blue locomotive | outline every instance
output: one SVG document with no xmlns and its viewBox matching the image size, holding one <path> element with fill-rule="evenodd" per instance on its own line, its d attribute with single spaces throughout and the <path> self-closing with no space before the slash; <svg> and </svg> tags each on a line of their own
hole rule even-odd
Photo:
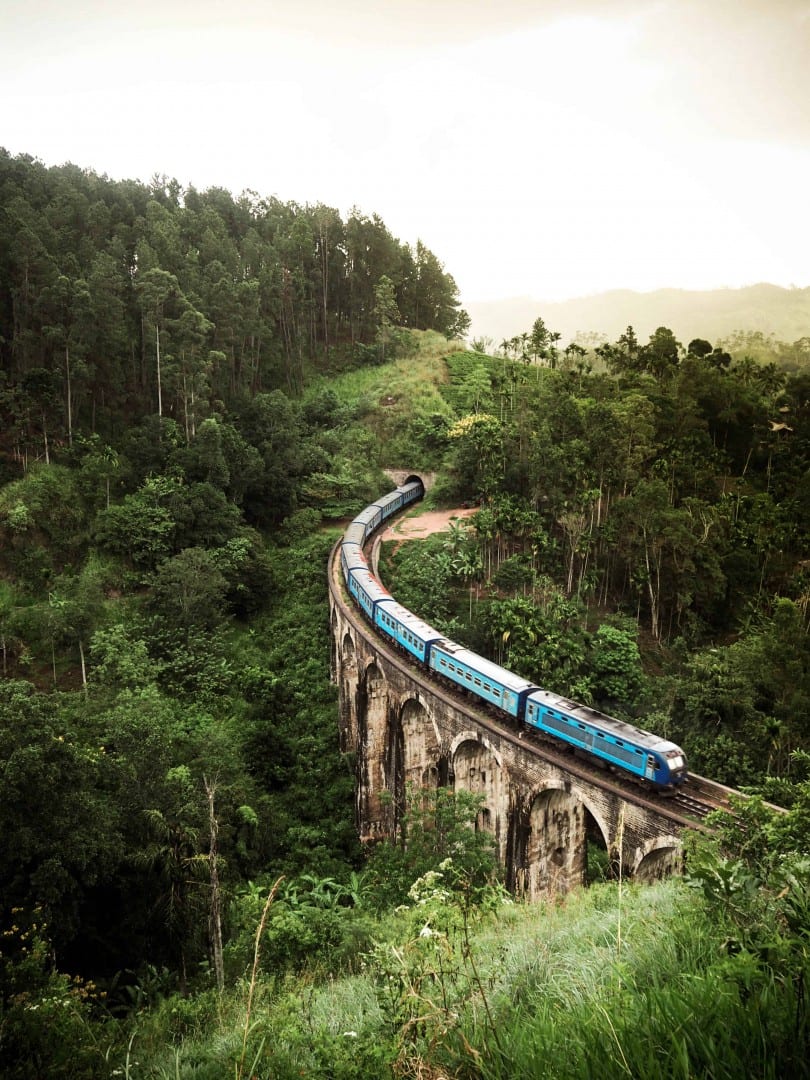
<svg viewBox="0 0 810 1080">
<path fill-rule="evenodd" d="M 424 496 L 424 486 L 419 478 L 413 478 L 363 510 L 346 529 L 341 546 L 341 568 L 347 588 L 370 623 L 430 670 L 512 717 L 597 759 L 600 763 L 640 779 L 660 789 L 671 789 L 686 780 L 687 764 L 683 751 L 675 744 L 646 731 L 541 688 L 448 639 L 397 602 L 371 572 L 362 548 L 367 540 L 388 518 Z"/>
</svg>

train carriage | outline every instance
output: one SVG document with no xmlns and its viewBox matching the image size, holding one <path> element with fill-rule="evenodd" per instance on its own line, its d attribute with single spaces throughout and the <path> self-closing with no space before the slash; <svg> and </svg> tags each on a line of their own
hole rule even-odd
<svg viewBox="0 0 810 1080">
<path fill-rule="evenodd" d="M 446 639 L 441 639 L 431 645 L 428 662 L 430 669 L 440 674 L 516 718 L 521 718 L 525 699 L 536 685 L 514 674 L 494 663 Z"/>
<path fill-rule="evenodd" d="M 402 493 L 398 488 L 377 500 L 375 504 L 381 511 L 381 521 L 385 521 L 391 516 L 403 508 L 404 504 Z"/>
<path fill-rule="evenodd" d="M 372 504 L 359 513 L 353 520 L 347 532 L 347 537 L 353 542 L 357 542 L 363 545 L 369 537 L 382 522 L 382 509 L 376 504 Z M 351 529 L 351 536 L 348 535 Z"/>
<path fill-rule="evenodd" d="M 366 535 L 366 525 L 364 521 L 354 520 L 347 528 L 344 534 L 343 545 L 349 544 L 362 547 L 365 541 Z"/>
<path fill-rule="evenodd" d="M 432 643 L 441 639 L 441 634 L 394 600 L 392 604 L 379 605 L 375 611 L 374 621 L 380 630 L 425 664 Z"/>
<path fill-rule="evenodd" d="M 367 568 L 357 568 L 350 570 L 347 580 L 349 592 L 356 600 L 371 622 L 374 622 L 376 606 L 381 603 L 393 603 L 393 597 L 380 583 Z"/>
<path fill-rule="evenodd" d="M 424 486 L 421 480 L 417 478 L 402 485 L 397 489 L 402 493 L 403 501 L 403 507 L 421 499 L 424 495 Z"/>
<path fill-rule="evenodd" d="M 355 569 L 369 569 L 367 560 L 362 548 L 357 542 L 348 542 L 344 540 L 341 546 L 341 566 L 344 578 L 348 584 L 350 572 Z"/>
</svg>

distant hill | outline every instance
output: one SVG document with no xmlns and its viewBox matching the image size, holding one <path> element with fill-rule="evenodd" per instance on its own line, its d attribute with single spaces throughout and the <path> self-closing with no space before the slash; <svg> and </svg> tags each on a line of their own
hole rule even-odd
<svg viewBox="0 0 810 1080">
<path fill-rule="evenodd" d="M 470 337 L 491 336 L 497 348 L 501 341 L 530 330 L 536 318 L 542 317 L 548 329 L 561 333 L 561 343 L 566 344 L 580 332 L 600 333 L 613 341 L 631 324 L 642 342 L 659 326 L 667 326 L 684 345 L 696 337 L 706 338 L 713 343 L 738 331 L 760 331 L 788 344 L 810 335 L 810 288 L 783 288 L 764 283 L 743 288 L 702 291 L 664 289 L 646 293 L 618 290 L 561 302 L 534 301 L 526 296 L 498 301 L 464 304 L 471 318 Z"/>
</svg>

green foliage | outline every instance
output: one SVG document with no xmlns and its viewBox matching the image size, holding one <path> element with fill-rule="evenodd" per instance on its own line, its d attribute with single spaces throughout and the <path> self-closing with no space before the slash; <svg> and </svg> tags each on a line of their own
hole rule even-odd
<svg viewBox="0 0 810 1080">
<path fill-rule="evenodd" d="M 451 617 L 450 584 L 453 574 L 450 556 L 444 548 L 444 540 L 441 536 L 429 538 L 419 545 L 403 544 L 389 555 L 389 544 L 383 545 L 381 574 L 398 600 L 408 609 L 419 613 L 420 617 L 438 628 L 446 627 Z"/>
<path fill-rule="evenodd" d="M 631 709 L 637 702 L 645 683 L 640 654 L 635 633 L 631 629 L 606 624 L 599 627 L 593 639 L 590 655 L 590 667 L 592 675 L 594 697 L 604 704 L 611 702 L 621 703 Z"/>
<path fill-rule="evenodd" d="M 107 769 L 104 747 L 93 739 L 93 732 L 78 733 L 60 716 L 58 699 L 35 694 L 27 683 L 6 680 L 0 686 L 0 814 L 0 870 L 4 904 L 31 911 L 37 906 L 45 911 L 55 942 L 61 947 L 77 933 L 81 903 L 86 892 L 109 874 L 120 854 L 118 808 L 109 806 L 106 795 Z"/>
<path fill-rule="evenodd" d="M 336 977 L 360 969 L 362 955 L 371 947 L 374 923 L 363 907 L 364 888 L 361 876 L 353 873 L 345 885 L 332 878 L 305 874 L 283 882 L 264 921 L 260 945 L 263 969 L 277 977 L 306 969 L 321 976 L 328 974 Z M 254 948 L 255 928 L 260 919 L 268 888 L 267 880 L 261 879 L 247 884 L 236 897 L 231 917 L 234 933 L 227 950 L 226 962 L 233 971 L 243 970 Z"/>
<path fill-rule="evenodd" d="M 51 958 L 53 947 L 41 907 L 28 912 L 17 906 L 11 909 L 0 933 L 0 1057 L 3 1062 L 3 1075 L 10 1080 L 37 1080 L 42 1077 L 91 1079 L 98 1076 L 106 1065 L 100 1045 L 105 1025 L 97 1019 L 93 1006 L 103 1004 L 104 993 L 92 983 L 62 975 L 54 970 Z"/>
<path fill-rule="evenodd" d="M 382 841 L 375 849 L 367 863 L 378 906 L 385 908 L 405 901 L 416 877 L 437 873 L 449 890 L 467 895 L 472 902 L 479 902 L 491 887 L 496 875 L 493 840 L 489 832 L 477 829 L 476 824 L 482 801 L 481 797 L 462 790 L 457 792 L 447 788 L 438 788 L 426 791 L 411 790 L 407 794 L 407 804 L 398 839 Z"/>
<path fill-rule="evenodd" d="M 87 541 L 87 521 L 72 473 L 63 466 L 41 466 L 28 472 L 24 478 L 13 482 L 0 489 L 0 557 L 6 570 L 27 587 L 36 590 L 46 586 L 52 573 L 72 564 L 80 555 Z"/>
</svg>

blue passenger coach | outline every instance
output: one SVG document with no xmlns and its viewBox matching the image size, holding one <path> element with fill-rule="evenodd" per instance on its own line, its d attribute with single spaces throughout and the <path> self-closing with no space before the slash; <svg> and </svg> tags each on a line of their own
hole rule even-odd
<svg viewBox="0 0 810 1080">
<path fill-rule="evenodd" d="M 400 604 L 395 601 L 390 604 L 379 605 L 376 609 L 374 620 L 377 627 L 423 663 L 426 661 L 431 644 L 441 638 L 441 634 Z"/>
<path fill-rule="evenodd" d="M 534 684 L 514 674 L 494 663 L 447 639 L 442 639 L 431 645 L 428 662 L 431 669 L 518 719 L 522 718 L 523 704 L 530 691 L 537 688 Z"/>
<path fill-rule="evenodd" d="M 367 560 L 362 548 L 359 544 L 344 541 L 341 546 L 341 565 L 344 578 L 348 584 L 350 572 L 357 569 L 369 569 Z"/>
<path fill-rule="evenodd" d="M 350 571 L 348 577 L 348 586 L 350 594 L 354 597 L 371 622 L 374 623 L 376 606 L 381 603 L 394 603 L 393 598 L 386 588 L 381 585 L 368 569 L 358 568 Z"/>
</svg>

